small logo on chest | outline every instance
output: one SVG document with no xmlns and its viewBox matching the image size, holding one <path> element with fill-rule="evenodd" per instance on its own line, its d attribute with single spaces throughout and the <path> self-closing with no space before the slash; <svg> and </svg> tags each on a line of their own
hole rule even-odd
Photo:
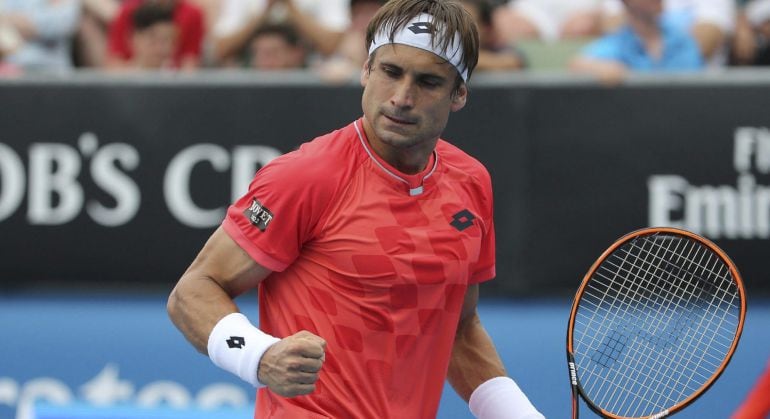
<svg viewBox="0 0 770 419">
<path fill-rule="evenodd" d="M 449 223 L 460 232 L 471 226 L 476 218 L 476 216 L 466 209 L 464 209 L 453 215 L 453 220 Z"/>
</svg>

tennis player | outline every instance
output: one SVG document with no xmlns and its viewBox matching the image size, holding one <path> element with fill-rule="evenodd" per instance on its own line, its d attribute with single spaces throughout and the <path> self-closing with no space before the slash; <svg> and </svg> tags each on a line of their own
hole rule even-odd
<svg viewBox="0 0 770 419">
<path fill-rule="evenodd" d="M 172 321 L 198 350 L 208 355 L 214 363 L 258 388 L 255 418 L 427 418 L 436 416 L 445 377 L 470 406 L 470 410 L 479 418 L 543 418 L 507 373 L 476 312 L 479 284 L 495 277 L 495 252 L 491 177 L 481 164 L 440 137 L 451 112 L 464 108 L 468 95 L 467 82 L 478 60 L 478 32 L 469 14 L 454 0 L 391 0 L 382 7 L 367 28 L 368 58 L 361 75 L 363 117 L 336 131 L 317 138 L 266 165 L 255 176 L 247 194 L 230 207 L 222 224 L 213 234 L 169 296 L 168 309 Z M 257 286 L 259 290 L 259 328 L 252 325 L 233 302 L 234 297 Z"/>
</svg>

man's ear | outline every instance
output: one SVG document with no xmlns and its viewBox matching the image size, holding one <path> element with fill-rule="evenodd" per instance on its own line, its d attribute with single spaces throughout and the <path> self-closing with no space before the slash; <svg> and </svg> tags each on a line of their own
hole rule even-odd
<svg viewBox="0 0 770 419">
<path fill-rule="evenodd" d="M 467 100 L 468 92 L 467 85 L 463 82 L 458 88 L 456 93 L 453 94 L 451 101 L 451 111 L 454 112 L 461 110 L 465 105 Z"/>
<path fill-rule="evenodd" d="M 370 73 L 369 66 L 369 59 L 367 59 L 364 63 L 362 69 L 360 78 L 360 82 L 362 87 L 366 87 Z"/>
</svg>

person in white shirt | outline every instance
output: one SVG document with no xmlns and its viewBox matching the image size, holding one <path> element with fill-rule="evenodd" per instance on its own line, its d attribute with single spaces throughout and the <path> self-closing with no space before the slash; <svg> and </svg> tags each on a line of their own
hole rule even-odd
<svg viewBox="0 0 770 419">
<path fill-rule="evenodd" d="M 336 48 L 349 24 L 349 13 L 348 0 L 223 0 L 219 15 L 212 31 L 214 61 L 221 66 L 233 62 L 238 53 L 246 46 L 256 29 L 268 22 L 282 22 L 290 24 L 297 29 L 301 37 L 310 43 L 311 47 L 321 55 L 331 54 Z"/>
<path fill-rule="evenodd" d="M 601 0 L 509 0 L 506 4 L 496 10 L 493 17 L 494 25 L 499 28 L 500 35 L 509 43 L 524 39 L 539 39 L 549 42 L 564 39 L 584 38 L 598 36 L 601 32 Z"/>
<path fill-rule="evenodd" d="M 5 35 L 15 38 L 14 47 L 7 52 L 3 59 L 7 63 L 17 67 L 26 72 L 60 72 L 72 69 L 71 48 L 72 39 L 75 33 L 80 14 L 80 0 L 60 0 L 53 2 L 46 0 L 5 0 L 0 2 L 0 20 L 6 28 L 4 32 L 12 35 Z"/>
</svg>

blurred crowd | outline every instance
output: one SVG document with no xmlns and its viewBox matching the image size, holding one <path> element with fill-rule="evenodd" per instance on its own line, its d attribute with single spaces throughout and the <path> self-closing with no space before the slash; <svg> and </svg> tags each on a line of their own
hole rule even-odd
<svg viewBox="0 0 770 419">
<path fill-rule="evenodd" d="M 365 31 L 368 21 L 387 0 L 0 0 L 0 76 L 96 69 L 112 72 L 155 70 L 192 72 L 202 69 L 238 68 L 271 71 L 303 69 L 317 72 L 325 81 L 346 81 L 357 76 L 366 58 Z M 563 70 L 592 74 L 609 83 L 620 81 L 630 72 L 698 71 L 731 66 L 765 66 L 770 64 L 770 0 L 460 0 L 478 23 L 482 48 L 477 72 L 535 70 L 538 56 L 562 44 L 579 45 L 565 54 Z"/>
</svg>

